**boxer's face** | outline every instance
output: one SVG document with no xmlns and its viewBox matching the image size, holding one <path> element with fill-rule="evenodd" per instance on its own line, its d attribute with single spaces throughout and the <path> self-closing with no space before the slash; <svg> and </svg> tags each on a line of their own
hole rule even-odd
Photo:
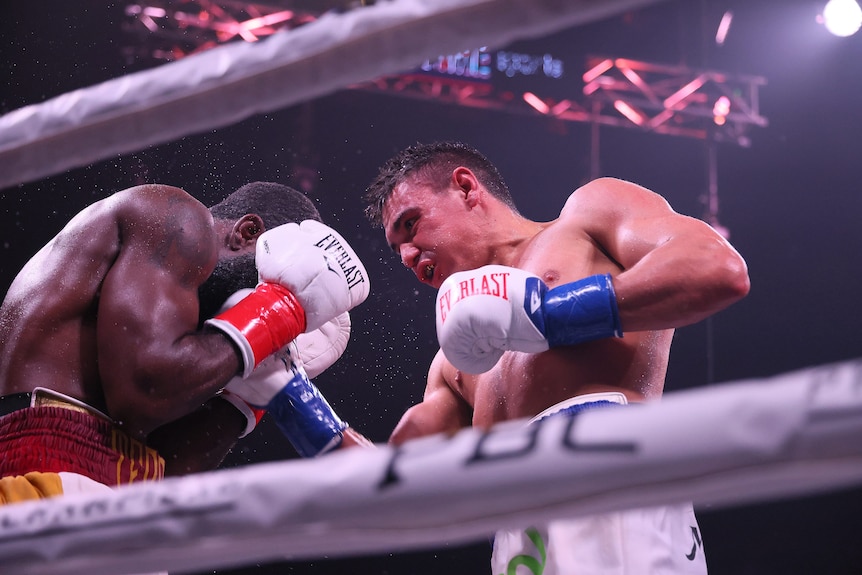
<svg viewBox="0 0 862 575">
<path fill-rule="evenodd" d="M 409 268 L 422 283 L 438 288 L 444 279 L 455 272 L 476 267 L 469 263 L 473 245 L 470 232 L 469 209 L 458 190 L 451 187 L 441 191 L 434 191 L 430 184 L 415 180 L 408 180 L 397 185 L 386 202 L 382 211 L 382 219 L 387 242 L 405 266 Z"/>
</svg>

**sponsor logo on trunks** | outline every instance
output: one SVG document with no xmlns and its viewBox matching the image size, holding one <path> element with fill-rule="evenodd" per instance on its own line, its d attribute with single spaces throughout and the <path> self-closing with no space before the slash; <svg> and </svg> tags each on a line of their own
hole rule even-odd
<svg viewBox="0 0 862 575">
<path fill-rule="evenodd" d="M 441 322 L 445 322 L 448 314 L 452 307 L 465 298 L 477 295 L 488 295 L 508 300 L 509 298 L 507 283 L 509 272 L 493 272 L 461 281 L 456 285 L 440 296 L 438 300 Z"/>
<path fill-rule="evenodd" d="M 694 561 L 696 557 L 698 549 L 702 547 L 702 541 L 697 527 L 691 525 L 691 530 L 693 543 L 691 551 L 684 556 L 690 561 Z"/>
<path fill-rule="evenodd" d="M 508 561 L 506 572 L 498 575 L 509 575 L 517 572 L 518 567 L 525 567 L 533 575 L 543 575 L 547 559 L 546 545 L 537 529 L 532 526 L 524 531 L 524 535 L 528 537 L 535 546 L 539 556 L 538 558 L 528 554 L 520 554 Z"/>
</svg>

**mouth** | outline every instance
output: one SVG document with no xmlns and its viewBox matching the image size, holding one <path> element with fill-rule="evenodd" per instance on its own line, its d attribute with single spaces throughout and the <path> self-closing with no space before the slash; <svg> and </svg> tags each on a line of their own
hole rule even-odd
<svg viewBox="0 0 862 575">
<path fill-rule="evenodd" d="M 433 281 L 436 265 L 435 264 L 427 262 L 418 266 L 417 265 L 416 274 L 420 280 L 427 283 L 432 283 Z"/>
</svg>

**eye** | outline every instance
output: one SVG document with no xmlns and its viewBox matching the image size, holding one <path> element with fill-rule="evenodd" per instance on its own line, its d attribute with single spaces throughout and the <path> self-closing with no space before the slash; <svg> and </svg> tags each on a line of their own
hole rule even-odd
<svg viewBox="0 0 862 575">
<path fill-rule="evenodd" d="M 411 218 L 405 221 L 404 226 L 405 230 L 409 232 L 410 231 L 414 228 L 417 218 Z"/>
</svg>

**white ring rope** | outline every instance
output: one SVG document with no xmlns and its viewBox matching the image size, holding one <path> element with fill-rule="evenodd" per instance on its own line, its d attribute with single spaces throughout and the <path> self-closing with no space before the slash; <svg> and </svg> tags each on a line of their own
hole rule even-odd
<svg viewBox="0 0 862 575">
<path fill-rule="evenodd" d="M 469 428 L 449 439 L 439 436 L 408 442 L 400 451 L 383 445 L 375 450 L 353 449 L 316 459 L 264 464 L 124 487 L 106 495 L 73 495 L 0 507 L 0 566 L 19 575 L 123 573 L 165 569 L 181 571 L 251 563 L 256 561 L 329 557 L 414 549 L 476 540 L 491 535 L 497 528 L 516 527 L 536 521 L 683 501 L 720 506 L 777 499 L 862 484 L 862 359 L 802 370 L 763 380 L 749 380 L 668 394 L 660 402 L 551 418 L 530 429 L 513 421 L 485 433 Z"/>
<path fill-rule="evenodd" d="M 0 118 L 0 189 L 35 180 L 121 154 L 130 153 L 206 130 L 227 126 L 259 113 L 265 113 L 313 99 L 357 83 L 415 68 L 425 59 L 484 46 L 503 46 L 512 41 L 540 36 L 658 1 L 648 0 L 392 0 L 338 14 L 328 13 L 315 21 L 292 30 L 284 30 L 254 44 L 230 43 L 153 69 L 120 77 L 10 112 Z"/>
</svg>

